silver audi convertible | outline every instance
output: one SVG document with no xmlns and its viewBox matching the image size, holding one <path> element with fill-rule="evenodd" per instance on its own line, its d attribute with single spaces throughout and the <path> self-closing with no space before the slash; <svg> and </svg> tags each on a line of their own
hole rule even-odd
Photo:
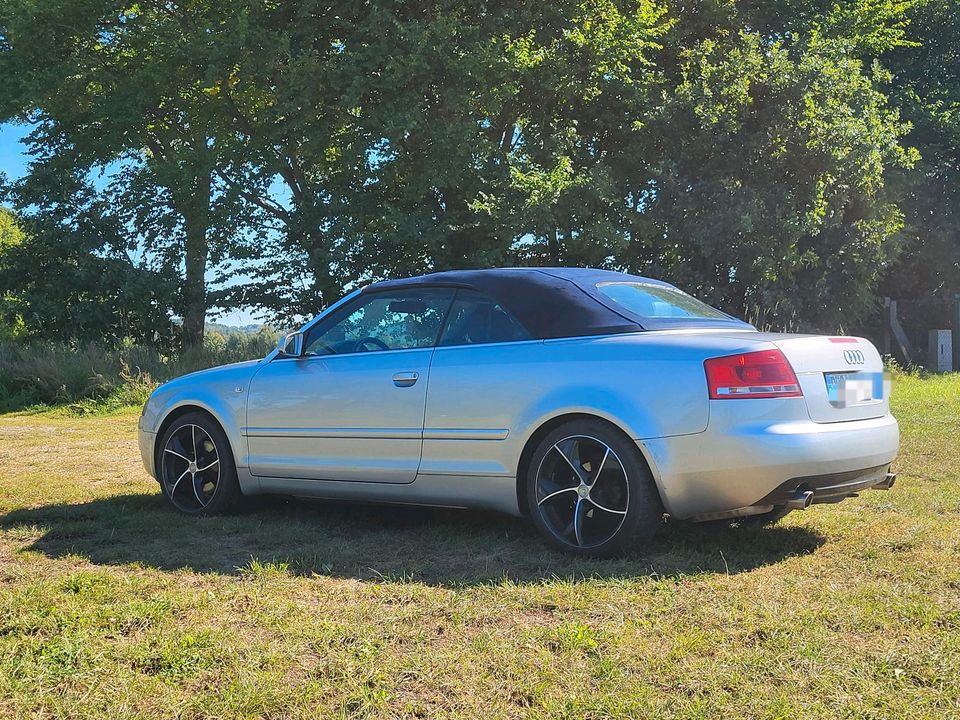
<svg viewBox="0 0 960 720">
<path fill-rule="evenodd" d="M 898 451 L 898 424 L 889 411 L 889 386 L 878 351 L 864 338 L 764 333 L 658 280 L 599 270 L 531 268 L 444 272 L 372 284 L 343 298 L 280 343 L 266 358 L 187 375 L 160 386 L 146 403 L 138 427 L 143 463 L 177 511 L 211 515 L 233 510 L 241 497 L 261 494 L 486 509 L 530 517 L 550 544 L 577 553 L 603 556 L 639 546 L 657 530 L 666 514 L 679 519 L 768 523 L 813 503 L 834 503 L 868 488 L 888 489 L 895 479 L 889 468 Z"/>
</svg>

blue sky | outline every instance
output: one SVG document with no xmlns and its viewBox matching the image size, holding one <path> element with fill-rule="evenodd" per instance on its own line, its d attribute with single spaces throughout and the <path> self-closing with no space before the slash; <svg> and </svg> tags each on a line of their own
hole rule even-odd
<svg viewBox="0 0 960 720">
<path fill-rule="evenodd" d="M 26 128 L 4 123 L 0 127 L 0 173 L 6 174 L 9 179 L 13 180 L 23 175 L 26 169 L 26 157 L 24 153 L 25 147 L 19 142 L 26 133 Z"/>
<path fill-rule="evenodd" d="M 0 124 L 0 174 L 5 174 L 8 181 L 16 180 L 24 175 L 29 158 L 26 154 L 26 149 L 21 141 L 28 132 L 28 128 L 11 124 Z M 221 316 L 209 319 L 219 322 L 234 325 L 244 325 L 259 322 L 248 309 L 231 312 Z"/>
</svg>

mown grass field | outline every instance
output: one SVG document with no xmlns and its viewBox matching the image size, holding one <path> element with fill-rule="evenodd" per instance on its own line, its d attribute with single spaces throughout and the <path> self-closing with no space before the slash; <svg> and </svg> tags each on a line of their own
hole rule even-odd
<svg viewBox="0 0 960 720">
<path fill-rule="evenodd" d="M 922 379 L 904 376 L 895 381 L 894 404 L 903 431 L 898 484 L 890 493 L 871 491 L 841 504 L 793 514 L 774 529 L 723 529 L 671 524 L 651 548 L 626 560 L 578 561 L 547 551 L 532 529 L 519 520 L 479 513 L 353 506 L 274 500 L 234 518 L 195 520 L 173 514 L 141 467 L 135 443 L 136 409 L 108 416 L 75 418 L 58 411 L 0 416 L 0 717 L 133 718 L 483 717 L 874 718 L 960 717 L 960 375 Z"/>
</svg>

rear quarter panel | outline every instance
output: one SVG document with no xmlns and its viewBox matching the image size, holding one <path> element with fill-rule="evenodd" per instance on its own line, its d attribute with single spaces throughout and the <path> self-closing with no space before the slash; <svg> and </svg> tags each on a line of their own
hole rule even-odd
<svg viewBox="0 0 960 720">
<path fill-rule="evenodd" d="M 438 348 L 434 356 L 429 378 L 421 474 L 516 476 L 522 450 L 535 431 L 551 419 L 574 412 L 606 418 L 635 440 L 704 432 L 709 421 L 709 402 L 702 360 L 719 354 L 757 348 L 757 342 L 748 337 L 728 338 L 707 333 L 690 334 L 665 331 L 492 345 Z"/>
</svg>

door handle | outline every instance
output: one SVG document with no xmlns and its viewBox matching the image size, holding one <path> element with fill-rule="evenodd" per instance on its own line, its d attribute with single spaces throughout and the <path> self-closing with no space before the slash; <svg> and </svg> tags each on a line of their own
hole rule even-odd
<svg viewBox="0 0 960 720">
<path fill-rule="evenodd" d="M 393 375 L 393 383 L 399 387 L 409 387 L 413 385 L 417 382 L 419 375 L 417 372 L 400 372 Z"/>
</svg>

